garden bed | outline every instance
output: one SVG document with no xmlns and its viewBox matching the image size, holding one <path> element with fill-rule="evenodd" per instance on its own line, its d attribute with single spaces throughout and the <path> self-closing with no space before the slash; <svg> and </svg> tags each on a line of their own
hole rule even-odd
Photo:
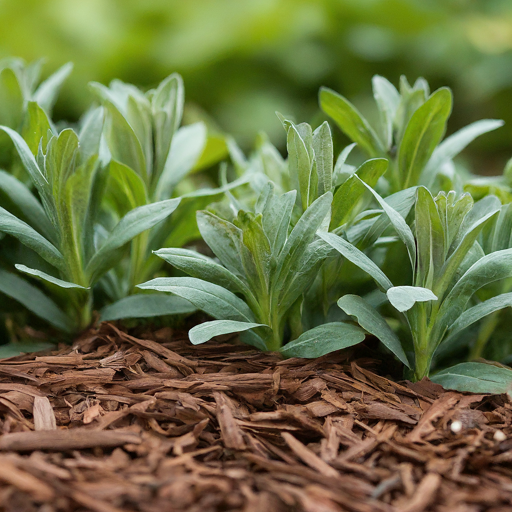
<svg viewBox="0 0 512 512">
<path fill-rule="evenodd" d="M 397 383 L 384 377 L 394 366 L 373 357 L 370 345 L 349 349 L 314 360 L 282 359 L 279 355 L 260 353 L 246 346 L 217 341 L 193 348 L 184 332 L 166 328 L 151 334 L 140 331 L 129 334 L 105 323 L 100 329 L 90 331 L 69 348 L 3 360 L 0 364 L 0 510 L 12 512 L 113 511 L 307 511 L 400 512 L 443 511 L 504 511 L 512 508 L 512 409 L 508 396 L 469 395 L 446 391 L 429 381 Z"/>
</svg>

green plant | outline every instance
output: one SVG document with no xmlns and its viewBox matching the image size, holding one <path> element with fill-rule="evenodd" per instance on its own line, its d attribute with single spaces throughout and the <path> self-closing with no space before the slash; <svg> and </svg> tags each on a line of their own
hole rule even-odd
<svg viewBox="0 0 512 512">
<path fill-rule="evenodd" d="M 92 111 L 78 136 L 72 129 L 66 129 L 58 134 L 53 131 L 51 124 L 42 108 L 35 101 L 28 104 L 31 139 L 26 142 L 17 132 L 8 127 L 0 127 L 11 139 L 38 194 L 39 199 L 19 180 L 1 170 L 2 188 L 16 209 L 19 217 L 0 207 L 0 231 L 13 236 L 34 253 L 29 254 L 38 267 L 33 269 L 25 265 L 17 265 L 18 270 L 42 280 L 50 292 L 63 307 L 57 306 L 50 297 L 45 299 L 48 308 L 61 313 L 51 314 L 45 318 L 55 326 L 71 333 L 84 328 L 90 323 L 92 310 L 92 286 L 117 263 L 128 242 L 170 215 L 180 203 L 178 198 L 132 208 L 110 231 L 98 230 L 98 222 L 105 183 L 107 162 L 100 158 L 99 151 L 103 122 L 102 108 Z M 30 309 L 36 310 L 35 302 L 43 300 L 40 295 L 26 296 L 24 304 Z M 9 290 L 4 287 L 3 292 L 17 299 L 16 289 Z"/>
<path fill-rule="evenodd" d="M 296 191 L 275 195 L 272 184 L 267 184 L 259 200 L 255 213 L 240 211 L 232 223 L 206 211 L 197 212 L 197 223 L 202 236 L 221 263 L 193 251 L 182 249 L 160 249 L 156 254 L 192 277 L 158 278 L 143 284 L 140 288 L 173 293 L 187 300 L 216 319 L 194 327 L 189 333 L 192 343 L 202 343 L 218 335 L 243 331 L 242 340 L 263 350 L 281 350 L 288 355 L 314 356 L 357 343 L 365 337 L 362 330 L 346 324 L 326 324 L 313 333 L 302 333 L 302 327 L 297 319 L 297 312 L 300 308 L 303 294 L 314 277 L 324 259 L 332 249 L 314 236 L 328 217 L 332 198 L 331 192 L 327 192 L 314 201 L 297 221 L 294 227 L 290 226 L 292 211 L 296 198 Z M 287 337 L 294 340 L 281 348 Z"/>
<path fill-rule="evenodd" d="M 442 141 L 452 108 L 452 94 L 449 88 L 443 87 L 431 93 L 428 83 L 420 77 L 411 88 L 405 76 L 400 79 L 400 92 L 387 80 L 380 76 L 374 76 L 372 83 L 374 96 L 379 112 L 380 122 L 374 128 L 347 99 L 330 89 L 322 88 L 319 97 L 320 105 L 324 112 L 331 117 L 348 138 L 357 144 L 361 151 L 369 158 L 387 157 L 391 165 L 386 176 L 390 193 L 420 185 L 447 191 L 461 187 L 461 177 L 455 171 L 452 161 L 464 148 L 478 136 L 502 126 L 502 121 L 492 120 L 482 120 L 465 127 Z"/>
<path fill-rule="evenodd" d="M 132 85 L 115 80 L 108 87 L 95 83 L 90 86 L 101 100 L 105 110 L 105 123 L 103 133 L 112 158 L 109 165 L 107 186 L 105 193 L 106 212 L 116 220 L 132 209 L 157 203 L 178 195 L 188 187 L 183 187 L 183 180 L 203 164 L 210 165 L 216 162 L 216 154 L 208 154 L 208 140 L 206 126 L 201 122 L 179 128 L 184 107 L 184 89 L 181 77 L 177 74 L 172 74 L 160 83 L 157 88 L 144 93 Z M 126 300 L 126 296 L 134 293 L 136 285 L 150 278 L 160 269 L 162 261 L 152 255 L 152 250 L 168 246 L 181 246 L 199 236 L 195 223 L 195 212 L 221 196 L 224 192 L 244 182 L 243 179 L 220 188 L 202 188 L 182 193 L 180 206 L 175 215 L 132 239 L 129 258 L 124 260 L 100 282 L 110 300 L 122 300 L 113 309 L 109 306 L 103 314 L 103 319 L 112 319 L 113 310 L 118 315 L 122 309 L 124 316 L 138 315 L 145 302 L 154 300 L 143 295 Z M 161 312 L 171 313 L 175 303 L 171 301 L 169 310 L 160 308 Z"/>
<path fill-rule="evenodd" d="M 468 308 L 471 299 L 482 286 L 512 276 L 512 249 L 498 250 L 485 256 L 476 239 L 487 222 L 498 214 L 495 201 L 484 200 L 474 205 L 471 197 L 467 193 L 457 198 L 454 192 L 438 194 L 435 200 L 426 188 L 418 187 L 413 230 L 409 227 L 404 218 L 369 187 L 399 237 L 406 247 L 412 270 L 412 283 L 407 286 L 394 286 L 378 266 L 356 247 L 340 237 L 327 233 L 319 233 L 320 237 L 341 253 L 346 258 L 370 275 L 385 294 L 387 299 L 403 320 L 403 327 L 410 332 L 414 356 L 414 378 L 419 379 L 429 375 L 432 358 L 439 346 L 485 316 L 508 305 L 509 299 L 505 294 Z M 337 303 L 343 311 L 356 319 L 363 328 L 383 341 L 390 338 L 399 339 L 378 311 L 360 297 L 353 295 L 345 295 Z"/>
</svg>

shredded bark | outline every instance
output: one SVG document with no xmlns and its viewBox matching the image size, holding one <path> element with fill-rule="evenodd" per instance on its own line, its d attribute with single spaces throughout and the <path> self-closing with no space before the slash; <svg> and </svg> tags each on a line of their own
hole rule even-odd
<svg viewBox="0 0 512 512">
<path fill-rule="evenodd" d="M 56 351 L 1 360 L 0 365 L 0 510 L 8 512 L 120 511 L 147 512 L 177 511 L 310 512 L 471 512 L 512 510 L 512 402 L 508 396 L 471 395 L 445 391 L 428 380 L 417 383 L 397 380 L 392 363 L 373 358 L 370 347 L 345 350 L 313 361 L 296 359 L 283 360 L 278 354 L 264 354 L 225 338 L 195 348 L 188 341 L 185 332 L 166 328 L 156 332 L 125 332 L 114 325 L 105 324 L 81 337 L 73 346 L 63 346 Z"/>
</svg>

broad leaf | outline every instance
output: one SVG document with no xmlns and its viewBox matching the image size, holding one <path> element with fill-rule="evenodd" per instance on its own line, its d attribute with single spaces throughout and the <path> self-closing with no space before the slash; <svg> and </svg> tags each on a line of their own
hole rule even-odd
<svg viewBox="0 0 512 512">
<path fill-rule="evenodd" d="M 398 160 L 402 188 L 407 188 L 418 184 L 421 173 L 444 134 L 446 127 L 446 123 L 450 115 L 452 107 L 452 92 L 447 88 L 441 88 L 434 93 L 422 106 L 417 109 L 409 121 L 399 147 Z"/>
<path fill-rule="evenodd" d="M 386 149 L 389 150 L 392 144 L 394 123 L 400 101 L 400 95 L 396 88 L 387 80 L 381 76 L 375 75 L 372 79 L 373 93 L 381 115 L 381 120 L 383 127 L 383 141 Z"/>
<path fill-rule="evenodd" d="M 100 321 L 111 321 L 132 318 L 146 318 L 170 315 L 183 315 L 195 312 L 197 308 L 187 301 L 178 296 L 158 294 L 139 294 L 126 297 L 103 308 L 101 311 Z"/>
<path fill-rule="evenodd" d="M 371 157 L 377 157 L 383 154 L 384 150 L 377 136 L 367 121 L 349 101 L 334 91 L 327 88 L 321 88 L 319 97 L 321 109 L 334 120 L 339 127 L 352 141 L 356 143 Z"/>
<path fill-rule="evenodd" d="M 405 312 L 409 310 L 418 302 L 422 302 L 437 301 L 438 299 L 436 295 L 430 290 L 426 288 L 413 286 L 397 286 L 387 290 L 386 294 L 392 306 L 400 312 Z"/>
<path fill-rule="evenodd" d="M 259 327 L 269 327 L 263 324 L 228 320 L 217 320 L 213 321 L 205 322 L 194 327 L 188 333 L 191 343 L 195 345 L 201 344 L 206 342 L 217 336 L 245 331 Z"/>
<path fill-rule="evenodd" d="M 327 192 L 331 191 L 332 185 L 333 163 L 333 142 L 330 128 L 328 123 L 324 122 L 313 132 L 313 147 L 315 155 L 316 168 L 318 179 L 318 196 L 320 196 Z"/>
<path fill-rule="evenodd" d="M 490 364 L 473 362 L 462 363 L 441 371 L 431 377 L 432 381 L 442 386 L 446 389 L 451 389 L 463 392 L 500 394 L 510 393 L 512 389 L 512 369 L 496 366 Z"/>
<path fill-rule="evenodd" d="M 315 358 L 320 357 L 329 353 L 355 345 L 365 340 L 365 332 L 360 328 L 351 324 L 347 324 L 340 322 L 333 322 L 324 324 L 307 331 L 296 339 L 288 343 L 279 350 L 286 357 Z"/>
<path fill-rule="evenodd" d="M 244 301 L 231 292 L 220 286 L 199 279 L 186 277 L 180 277 L 176 278 L 157 278 L 137 286 L 139 288 L 172 293 L 181 297 L 189 301 L 198 308 L 214 318 L 221 320 L 233 320 L 245 322 L 254 322 L 254 315 L 250 309 Z"/>
</svg>

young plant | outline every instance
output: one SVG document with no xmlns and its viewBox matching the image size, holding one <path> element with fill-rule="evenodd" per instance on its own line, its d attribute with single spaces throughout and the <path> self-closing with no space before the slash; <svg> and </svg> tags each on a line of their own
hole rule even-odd
<svg viewBox="0 0 512 512">
<path fill-rule="evenodd" d="M 407 286 L 394 286 L 378 266 L 356 247 L 342 238 L 330 233 L 318 233 L 322 238 L 345 257 L 372 277 L 391 305 L 400 315 L 403 320 L 402 326 L 410 332 L 414 354 L 414 378 L 418 380 L 429 375 L 432 358 L 439 346 L 485 316 L 503 307 L 504 295 L 468 308 L 471 299 L 482 286 L 512 276 L 512 249 L 498 250 L 485 256 L 477 240 L 485 224 L 499 213 L 494 201 L 482 201 L 474 205 L 471 196 L 465 194 L 457 198 L 455 192 L 441 193 L 434 199 L 428 190 L 422 186 L 417 189 L 414 226 L 412 230 L 402 216 L 374 191 L 368 187 L 388 217 L 399 238 L 405 245 L 409 258 L 412 271 L 412 283 Z M 344 295 L 337 303 L 346 314 L 355 318 L 359 325 L 382 341 L 392 339 L 398 341 L 397 336 L 379 312 L 363 299 L 355 295 Z"/>
<path fill-rule="evenodd" d="M 116 219 L 131 209 L 151 205 L 176 196 L 178 186 L 194 169 L 200 159 L 209 158 L 205 153 L 207 146 L 207 133 L 205 125 L 201 122 L 179 128 L 184 106 L 184 89 L 181 77 L 177 74 L 172 74 L 155 89 L 144 93 L 134 86 L 115 80 L 108 87 L 95 83 L 90 86 L 101 100 L 105 110 L 105 124 L 103 133 L 112 157 L 109 167 L 109 180 L 106 193 L 108 210 Z M 238 185 L 245 179 L 219 189 L 198 189 L 183 195 L 180 207 L 172 217 L 133 239 L 129 259 L 124 261 L 101 282 L 110 299 L 123 301 L 104 312 L 102 319 L 111 319 L 122 311 L 124 316 L 138 315 L 144 302 L 153 298 L 141 295 L 136 299 L 122 299 L 133 292 L 136 285 L 152 277 L 161 266 L 162 261 L 152 255 L 152 250 L 165 246 L 180 246 L 199 236 L 195 223 L 195 212 L 221 196 L 225 190 Z"/>
<path fill-rule="evenodd" d="M 452 161 L 464 148 L 478 136 L 502 126 L 502 121 L 492 120 L 481 120 L 467 126 L 442 141 L 452 108 L 452 94 L 449 88 L 443 87 L 431 93 L 427 82 L 422 77 L 411 87 L 405 77 L 401 77 L 399 92 L 387 79 L 375 75 L 372 81 L 374 97 L 378 108 L 380 121 L 374 128 L 349 101 L 339 94 L 327 88 L 321 88 L 319 98 L 321 108 L 358 147 L 370 158 L 385 157 L 390 161 L 390 167 L 387 177 L 390 193 L 422 184 L 430 188 L 448 190 L 460 187 L 461 179 L 455 171 Z"/>
<path fill-rule="evenodd" d="M 352 325 L 340 323 L 326 324 L 303 334 L 300 319 L 300 310 L 303 295 L 312 281 L 323 261 L 332 249 L 315 235 L 328 218 L 332 197 L 330 190 L 324 193 L 308 207 L 291 229 L 291 217 L 296 198 L 295 190 L 278 196 L 274 194 L 272 185 L 268 183 L 259 199 L 255 213 L 240 211 L 232 223 L 206 211 L 197 212 L 198 227 L 203 238 L 220 262 L 187 249 L 160 249 L 156 254 L 192 277 L 158 278 L 143 284 L 139 288 L 173 293 L 189 301 L 215 319 L 192 328 L 188 334 L 193 344 L 204 343 L 215 336 L 242 331 L 241 340 L 264 350 L 280 350 L 287 356 L 315 357 L 362 341 L 364 334 L 362 330 Z M 287 338 L 294 341 L 282 346 Z"/>
<path fill-rule="evenodd" d="M 0 127 L 11 139 L 37 191 L 38 198 L 22 182 L 2 171 L 2 189 L 6 193 L 19 216 L 0 207 L 0 231 L 16 238 L 36 254 L 30 258 L 36 263 L 36 269 L 23 265 L 15 265 L 20 271 L 42 280 L 49 290 L 62 305 L 61 309 L 49 298 L 45 298 L 48 307 L 61 312 L 56 316 L 51 315 L 46 319 L 61 329 L 71 332 L 85 328 L 91 322 L 92 304 L 92 286 L 119 261 L 128 243 L 135 237 L 168 217 L 178 206 L 180 199 L 166 200 L 132 209 L 109 231 L 98 232 L 97 225 L 105 180 L 105 163 L 98 156 L 103 123 L 103 113 L 101 108 L 94 111 L 78 136 L 72 129 L 66 129 L 58 134 L 53 133 L 45 112 L 35 103 L 30 103 L 32 134 L 45 134 L 39 141 L 35 157 L 26 141 L 15 131 L 8 127 Z M 17 291 L 3 288 L 3 292 L 15 298 Z M 24 304 L 34 311 L 35 306 L 30 306 L 30 296 Z M 32 301 L 41 300 L 40 296 L 33 295 Z"/>
</svg>

